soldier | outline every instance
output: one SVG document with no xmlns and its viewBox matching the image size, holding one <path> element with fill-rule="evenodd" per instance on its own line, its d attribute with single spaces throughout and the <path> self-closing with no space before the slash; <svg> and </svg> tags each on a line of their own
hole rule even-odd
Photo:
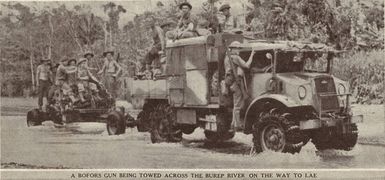
<svg viewBox="0 0 385 180">
<path fill-rule="evenodd" d="M 85 58 L 89 61 L 91 61 L 94 56 L 94 54 L 90 51 L 86 51 L 83 56 Z"/>
<path fill-rule="evenodd" d="M 39 109 L 42 110 L 43 103 L 43 99 L 45 96 L 48 102 L 48 94 L 51 84 L 51 79 L 52 73 L 50 69 L 51 68 L 49 64 L 50 63 L 50 59 L 44 59 L 40 62 L 42 62 L 37 68 L 36 76 L 37 80 L 37 84 L 39 93 L 38 101 Z"/>
<path fill-rule="evenodd" d="M 225 58 L 224 67 L 225 65 L 225 81 L 228 89 L 230 89 L 233 93 L 233 115 L 232 120 L 231 127 L 230 131 L 237 131 L 242 129 L 240 118 L 240 111 L 244 103 L 244 98 L 245 89 L 243 80 L 244 76 L 244 72 L 243 69 L 249 69 L 251 65 L 255 52 L 253 49 L 250 56 L 248 60 L 244 61 L 239 55 L 239 50 L 235 49 L 241 44 L 236 41 L 231 43 L 229 47 L 233 47 L 231 51 L 227 52 L 230 54 Z M 223 93 L 227 91 L 222 90 Z"/>
<path fill-rule="evenodd" d="M 110 50 L 108 50 L 104 52 L 103 55 L 105 58 L 104 63 L 102 69 L 97 73 L 99 74 L 103 74 L 104 72 L 105 80 L 105 84 L 106 88 L 111 94 L 115 99 L 117 96 L 116 90 L 117 88 L 117 76 L 121 73 L 122 69 L 120 65 L 113 59 L 114 51 Z"/>
<path fill-rule="evenodd" d="M 90 51 L 86 51 L 83 56 L 83 57 L 87 59 L 87 67 L 89 70 L 98 70 L 96 68 L 92 68 L 88 66 L 89 64 L 88 63 L 91 63 L 94 56 L 94 54 Z"/>
<path fill-rule="evenodd" d="M 230 10 L 230 5 L 226 4 L 225 4 L 220 7 L 219 11 L 222 12 L 222 16 L 218 17 L 219 21 L 220 31 L 223 32 L 231 32 L 237 28 L 237 19 L 233 16 L 231 15 Z"/>
<path fill-rule="evenodd" d="M 191 37 L 197 36 L 196 27 L 197 29 L 198 20 L 195 16 L 191 14 L 192 5 L 190 3 L 186 2 L 179 4 L 179 9 L 181 10 L 182 14 L 179 20 L 177 25 L 177 29 L 174 31 L 170 31 L 166 36 L 170 39 L 190 38 Z"/>
<path fill-rule="evenodd" d="M 89 92 L 89 89 L 92 89 L 96 91 L 96 87 L 94 87 L 88 82 L 92 81 L 99 84 L 99 83 L 95 77 L 94 77 L 90 71 L 90 69 L 88 66 L 88 60 L 85 58 L 80 58 L 78 62 L 77 74 L 78 80 L 78 84 L 79 95 L 81 102 L 85 102 L 85 100 L 84 95 L 86 91 Z"/>
<path fill-rule="evenodd" d="M 77 69 L 76 62 L 77 62 L 75 58 L 70 58 L 67 63 L 67 66 L 64 67 L 65 76 L 66 78 L 62 86 L 63 94 L 64 94 L 68 95 L 72 102 L 74 103 L 78 101 L 77 97 L 76 99 L 75 96 L 75 95 L 72 89 L 75 85 L 76 87 L 77 79 Z"/>
<path fill-rule="evenodd" d="M 169 26 L 173 23 L 169 21 L 164 23 L 159 26 L 155 24 L 153 19 L 150 21 L 152 22 L 148 22 L 151 29 L 153 42 L 153 45 L 151 49 L 145 56 L 145 62 L 141 64 L 144 67 L 153 63 L 153 64 L 156 68 L 160 68 L 160 56 L 164 54 L 166 44 L 166 40 L 165 33 L 169 30 Z"/>
<path fill-rule="evenodd" d="M 61 98 L 62 96 L 61 89 L 64 82 L 66 78 L 65 65 L 66 67 L 68 58 L 65 57 L 60 60 L 60 63 L 56 64 L 54 67 L 54 80 L 54 86 L 51 87 L 49 92 L 49 96 L 50 102 L 51 104 L 54 97 L 54 96 L 58 96 Z"/>
</svg>

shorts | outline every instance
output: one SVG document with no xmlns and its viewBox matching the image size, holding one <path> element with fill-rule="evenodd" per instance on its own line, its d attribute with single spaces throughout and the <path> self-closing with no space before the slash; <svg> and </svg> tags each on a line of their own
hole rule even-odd
<svg viewBox="0 0 385 180">
<path fill-rule="evenodd" d="M 87 81 L 81 81 L 77 84 L 78 87 L 78 91 L 80 92 L 82 92 L 87 91 L 85 90 L 89 88 L 89 82 Z"/>
<path fill-rule="evenodd" d="M 66 95 L 73 95 L 74 94 L 72 90 L 71 85 L 65 82 L 64 84 L 63 82 L 62 88 L 63 94 Z"/>
</svg>

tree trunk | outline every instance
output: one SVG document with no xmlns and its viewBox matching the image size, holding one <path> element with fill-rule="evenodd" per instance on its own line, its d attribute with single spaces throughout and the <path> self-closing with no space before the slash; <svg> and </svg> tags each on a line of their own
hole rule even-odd
<svg viewBox="0 0 385 180">
<path fill-rule="evenodd" d="M 51 59 L 52 57 L 52 42 L 54 29 L 52 21 L 52 18 L 50 14 L 48 17 L 49 21 L 50 31 L 49 43 L 48 52 L 48 58 Z"/>
<path fill-rule="evenodd" d="M 29 38 L 30 44 L 30 66 L 31 70 L 32 84 L 33 91 L 35 91 L 36 90 L 35 83 L 34 71 L 33 62 L 33 55 L 34 57 L 32 46 L 32 38 L 30 34 Z"/>
<path fill-rule="evenodd" d="M 104 33 L 104 46 L 106 49 L 107 45 L 108 32 L 107 29 L 107 22 L 103 24 L 105 25 L 103 26 L 104 28 L 103 27 Z"/>
<path fill-rule="evenodd" d="M 84 53 L 83 48 L 80 42 L 79 42 L 77 33 L 75 29 L 72 20 L 71 22 L 71 18 L 68 22 L 70 33 L 69 33 L 78 46 L 82 53 Z"/>
<path fill-rule="evenodd" d="M 112 34 L 112 29 L 110 26 L 110 44 L 109 48 L 112 48 L 113 41 Z"/>
</svg>

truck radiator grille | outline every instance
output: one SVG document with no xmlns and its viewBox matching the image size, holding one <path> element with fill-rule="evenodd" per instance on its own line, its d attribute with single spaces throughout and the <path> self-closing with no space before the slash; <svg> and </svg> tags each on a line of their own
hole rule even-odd
<svg viewBox="0 0 385 180">
<path fill-rule="evenodd" d="M 315 83 L 317 94 L 336 94 L 336 90 L 333 78 L 329 77 L 320 77 L 315 79 Z M 337 96 L 325 96 L 323 97 L 319 96 L 319 97 L 322 102 L 322 103 L 321 107 L 322 111 L 327 111 L 339 109 L 339 105 L 338 98 Z"/>
</svg>

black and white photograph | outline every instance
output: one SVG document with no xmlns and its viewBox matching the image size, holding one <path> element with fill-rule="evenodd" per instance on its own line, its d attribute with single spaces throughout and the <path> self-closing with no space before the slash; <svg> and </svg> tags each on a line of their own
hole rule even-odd
<svg viewBox="0 0 385 180">
<path fill-rule="evenodd" d="M 263 180 L 268 179 L 385 179 L 385 103 L 384 0 L 146 0 L 48 1 L 0 1 L 0 79 L 1 84 L 0 111 L 0 180 L 91 179 L 239 179 Z"/>
</svg>

